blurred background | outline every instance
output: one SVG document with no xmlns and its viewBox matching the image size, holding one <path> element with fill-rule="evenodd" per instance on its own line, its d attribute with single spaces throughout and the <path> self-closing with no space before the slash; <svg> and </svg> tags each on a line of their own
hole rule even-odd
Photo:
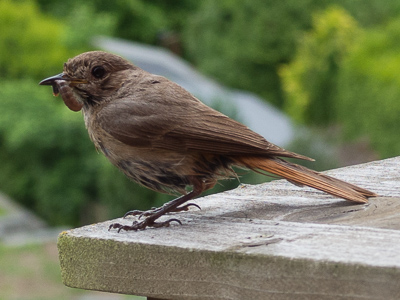
<svg viewBox="0 0 400 300">
<path fill-rule="evenodd" d="M 155 193 L 130 182 L 101 155 L 97 153 L 88 137 L 81 114 L 69 111 L 60 98 L 54 98 L 49 87 L 37 86 L 41 79 L 61 72 L 63 63 L 69 58 L 86 51 L 102 49 L 121 55 L 148 71 L 165 76 L 185 87 L 203 101 L 251 127 L 272 142 L 291 150 L 316 158 L 317 162 L 307 166 L 320 170 L 391 157 L 400 154 L 399 124 L 400 111 L 400 2 L 396 0 L 287 0 L 283 1 L 265 0 L 177 0 L 173 1 L 153 0 L 68 0 L 0 0 L 0 192 L 0 273 L 0 299 L 121 299 L 125 296 L 78 291 L 61 286 L 55 242 L 57 234 L 63 228 L 70 228 L 121 216 L 128 210 L 158 206 L 173 197 Z M 241 172 L 240 182 L 251 183 L 265 182 L 267 178 Z M 238 181 L 225 181 L 211 193 L 235 187 Z"/>
</svg>

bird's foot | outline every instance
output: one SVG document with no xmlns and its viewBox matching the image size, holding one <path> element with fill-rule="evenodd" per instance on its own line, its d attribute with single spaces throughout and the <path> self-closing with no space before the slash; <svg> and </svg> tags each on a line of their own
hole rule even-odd
<svg viewBox="0 0 400 300">
<path fill-rule="evenodd" d="M 158 213 L 163 210 L 163 206 L 162 206 L 158 208 L 153 208 L 149 210 L 146 211 L 134 210 L 129 211 L 122 217 L 125 218 L 130 215 L 135 216 L 139 216 L 139 220 L 142 217 L 149 217 L 154 215 Z M 183 205 L 176 208 L 170 211 L 171 212 L 175 212 L 188 211 L 191 206 L 197 207 L 197 208 L 201 210 L 200 206 L 196 204 L 192 203 L 188 203 L 188 204 Z"/>
<path fill-rule="evenodd" d="M 140 222 L 136 221 L 133 222 L 132 225 L 125 225 L 118 223 L 114 223 L 110 225 L 108 230 L 110 231 L 112 229 L 117 229 L 118 234 L 121 230 L 129 231 L 132 231 L 143 230 L 148 227 L 160 228 L 161 227 L 169 227 L 171 222 L 176 222 L 182 225 L 181 221 L 177 219 L 171 219 L 161 222 L 155 222 L 153 218 L 149 217 L 144 220 Z"/>
</svg>

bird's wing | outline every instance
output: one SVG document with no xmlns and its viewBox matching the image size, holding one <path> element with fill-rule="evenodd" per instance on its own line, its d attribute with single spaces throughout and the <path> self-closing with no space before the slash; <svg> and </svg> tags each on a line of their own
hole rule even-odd
<svg viewBox="0 0 400 300">
<path fill-rule="evenodd" d="M 310 158 L 287 151 L 267 141 L 261 136 L 242 124 L 205 105 L 181 87 L 168 81 L 166 85 L 160 82 L 158 88 L 143 89 L 137 91 L 134 98 L 126 98 L 108 103 L 97 115 L 97 119 L 101 127 L 116 139 L 128 145 L 135 147 L 147 147 L 158 148 L 176 151 L 192 151 L 228 155 L 241 155 L 246 154 L 283 156 L 311 160 Z"/>
</svg>

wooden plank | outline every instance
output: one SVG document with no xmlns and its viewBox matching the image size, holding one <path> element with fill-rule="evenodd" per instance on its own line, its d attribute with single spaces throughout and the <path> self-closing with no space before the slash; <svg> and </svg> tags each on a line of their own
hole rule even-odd
<svg viewBox="0 0 400 300">
<path fill-rule="evenodd" d="M 306 188 L 302 189 L 282 181 L 254 186 L 242 186 L 235 190 L 199 199 L 195 202 L 203 207 L 201 211 L 194 210 L 177 215 L 184 225 L 134 232 L 108 232 L 108 225 L 112 222 L 128 222 L 132 221 L 119 219 L 71 230 L 60 235 L 58 243 L 63 280 L 66 285 L 73 287 L 167 299 L 400 299 L 400 217 L 400 158 L 386 160 L 335 170 L 331 174 L 378 192 L 382 197 L 374 198 L 366 205 L 352 204 Z"/>
</svg>

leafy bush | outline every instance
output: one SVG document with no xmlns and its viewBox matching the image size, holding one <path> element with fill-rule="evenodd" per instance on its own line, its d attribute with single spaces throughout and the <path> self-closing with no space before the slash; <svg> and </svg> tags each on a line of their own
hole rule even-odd
<svg viewBox="0 0 400 300">
<path fill-rule="evenodd" d="M 399 86 L 400 78 L 397 71 L 400 66 L 400 44 L 397 39 L 400 32 L 400 18 L 394 19 L 384 26 L 377 27 L 373 29 L 360 29 L 354 19 L 345 11 L 337 7 L 333 7 L 315 16 L 313 30 L 305 34 L 301 40 L 294 60 L 289 64 L 282 67 L 280 72 L 287 97 L 285 106 L 288 113 L 298 121 L 306 124 L 324 126 L 332 124 L 340 124 L 345 138 L 354 140 L 362 137 L 368 139 L 375 150 L 383 157 L 395 155 L 400 152 L 400 144 L 398 137 L 397 123 L 400 119 L 400 90 Z"/>
<path fill-rule="evenodd" d="M 27 81 L 1 82 L 0 95 L 0 136 L 1 142 L 0 153 L 2 164 L 0 171 L 0 189 L 7 193 L 27 206 L 33 208 L 53 224 L 75 223 L 72 216 L 79 211 L 79 206 L 94 196 L 87 193 L 90 189 L 90 183 L 94 181 L 94 169 L 86 167 L 93 158 L 87 154 L 92 150 L 77 114 L 69 114 L 65 107 L 51 98 L 51 94 L 48 89 L 38 87 L 37 82 Z M 76 139 L 82 142 L 76 143 Z"/>
<path fill-rule="evenodd" d="M 79 1 L 79 6 L 77 2 L 73 4 L 72 1 L 66 1 L 67 9 L 68 14 L 64 12 L 64 18 L 61 19 L 66 27 L 66 35 L 64 35 L 63 41 L 68 49 L 72 50 L 77 54 L 87 51 L 88 49 L 92 47 L 91 42 L 92 37 L 98 35 L 112 35 L 115 30 L 117 19 L 116 15 L 104 12 L 96 12 L 93 6 L 85 1 Z"/>
<path fill-rule="evenodd" d="M 313 29 L 304 34 L 298 45 L 296 54 L 293 60 L 290 64 L 282 66 L 280 70 L 280 74 L 286 96 L 284 108 L 288 113 L 292 117 L 299 122 L 314 125 L 327 125 L 334 121 L 335 116 L 334 103 L 337 98 L 337 76 L 341 64 L 354 42 L 360 31 L 356 22 L 344 9 L 337 7 L 332 7 L 321 13 L 315 14 L 313 21 Z"/>
<path fill-rule="evenodd" d="M 190 20 L 184 36 L 184 42 L 191 58 L 201 70 L 214 76 L 222 82 L 229 85 L 255 92 L 279 106 L 282 101 L 282 97 L 279 86 L 279 79 L 276 72 L 279 64 L 289 61 L 295 50 L 296 35 L 302 30 L 309 27 L 311 19 L 310 11 L 313 3 L 314 7 L 318 5 L 318 1 L 309 1 L 305 3 L 301 1 L 267 1 L 261 0 L 244 2 L 239 0 L 233 1 L 229 0 L 213 1 L 204 1 L 202 6 Z"/>
<path fill-rule="evenodd" d="M 117 1 L 101 0 L 88 0 L 84 1 L 78 0 L 61 1 L 45 0 L 38 0 L 38 3 L 45 12 L 55 15 L 64 20 L 71 26 L 78 29 L 77 33 L 83 29 L 84 32 L 90 32 L 92 35 L 105 34 L 145 43 L 157 44 L 159 35 L 166 31 L 180 31 L 190 16 L 189 12 L 198 6 L 199 1 L 195 0 L 176 0 L 172 1 L 156 0 L 151 1 L 141 0 L 121 0 Z M 107 24 L 112 26 L 103 26 Z"/>
<path fill-rule="evenodd" d="M 400 154 L 400 143 L 398 126 L 400 119 L 400 72 L 400 44 L 399 40 L 400 30 L 400 17 L 390 21 L 387 25 L 364 31 L 342 66 L 339 76 L 339 92 L 337 104 L 335 109 L 338 115 L 338 121 L 342 123 L 346 137 L 352 139 L 362 136 L 368 136 L 372 145 L 384 158 Z"/>
<path fill-rule="evenodd" d="M 9 79 L 14 78 L 26 78 L 30 77 L 41 78 L 49 74 L 57 72 L 64 61 L 71 54 L 63 44 L 62 41 L 65 31 L 61 23 L 50 17 L 43 15 L 32 1 L 19 1 L 1 0 L 0 5 L 0 39 L 0 77 Z"/>
<path fill-rule="evenodd" d="M 291 62 L 296 52 L 299 38 L 305 30 L 310 30 L 312 23 L 312 15 L 316 12 L 323 10 L 332 5 L 343 6 L 363 26 L 369 27 L 377 24 L 381 24 L 391 17 L 396 16 L 400 13 L 400 2 L 396 0 L 387 0 L 383 6 L 380 0 L 359 1 L 339 0 L 310 0 L 304 1 L 288 0 L 284 1 L 264 0 L 245 1 L 237 0 L 222 0 L 218 1 L 206 0 L 193 12 L 183 33 L 183 44 L 190 60 L 196 64 L 201 70 L 228 85 L 254 92 L 281 108 L 284 104 L 285 98 L 282 91 L 280 78 L 278 72 L 280 65 Z M 341 30 L 343 35 L 351 34 Z M 341 22 L 346 20 L 337 20 Z"/>
</svg>

